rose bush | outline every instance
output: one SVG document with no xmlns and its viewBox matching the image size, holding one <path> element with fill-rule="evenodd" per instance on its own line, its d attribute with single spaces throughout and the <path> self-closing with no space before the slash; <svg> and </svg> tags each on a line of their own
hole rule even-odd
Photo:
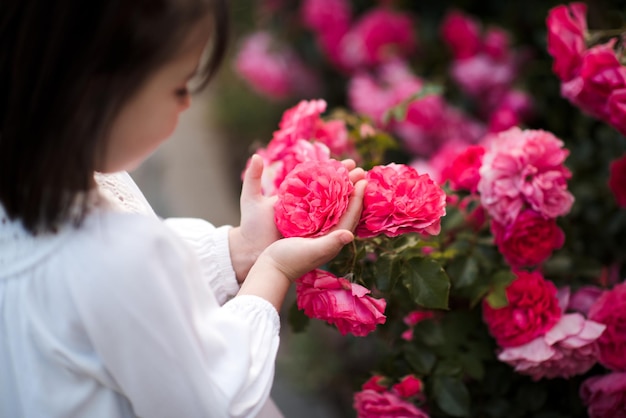
<svg viewBox="0 0 626 418">
<path fill-rule="evenodd" d="M 326 231 L 341 212 L 349 187 L 323 188 L 336 173 L 320 169 L 346 157 L 355 159 L 368 178 L 362 216 L 356 231 L 357 239 L 321 269 L 298 280 L 295 303 L 288 315 L 294 339 L 314 346 L 308 360 L 289 368 L 303 370 L 297 382 L 313 385 L 335 402 L 341 416 L 498 417 L 619 417 L 624 409 L 624 296 L 626 221 L 623 184 L 626 148 L 626 71 L 622 29 L 626 19 L 611 1 L 561 4 L 554 0 L 530 0 L 503 6 L 498 0 L 433 2 L 319 0 L 261 2 L 271 16 L 253 29 L 271 34 L 275 47 L 266 54 L 290 51 L 302 65 L 293 65 L 293 74 L 268 71 L 268 85 L 289 86 L 272 120 L 279 120 L 278 129 L 262 135 L 269 140 L 254 147 L 265 160 L 263 191 L 289 203 L 276 211 L 278 223 L 296 213 L 286 234 L 306 236 L 308 229 Z M 293 88 L 292 77 L 310 73 L 314 92 L 306 93 Z M 313 317 L 331 325 L 322 331 L 310 324 Z M 250 67 L 263 77 L 264 56 Z M 239 72 L 254 86 L 255 76 Z"/>
</svg>

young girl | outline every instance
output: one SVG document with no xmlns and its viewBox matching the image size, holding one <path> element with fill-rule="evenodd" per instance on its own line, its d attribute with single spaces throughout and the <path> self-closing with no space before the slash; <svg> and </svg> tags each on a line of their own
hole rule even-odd
<svg viewBox="0 0 626 418">
<path fill-rule="evenodd" d="M 249 417 L 256 416 L 269 396 L 279 340 L 278 310 L 292 281 L 335 256 L 353 237 L 351 231 L 358 220 L 364 184 L 360 170 L 351 171 L 357 186 L 348 211 L 337 230 L 319 239 L 280 238 L 273 223 L 272 200 L 261 195 L 262 160 L 253 158 L 245 176 L 241 198 L 242 226 L 216 228 L 198 219 L 158 220 L 126 172 L 136 167 L 176 126 L 178 115 L 190 105 L 188 85 L 193 78 L 203 85 L 219 64 L 226 46 L 226 0 L 4 0 L 0 4 L 0 417 Z M 204 59 L 207 43 L 212 53 Z"/>
</svg>

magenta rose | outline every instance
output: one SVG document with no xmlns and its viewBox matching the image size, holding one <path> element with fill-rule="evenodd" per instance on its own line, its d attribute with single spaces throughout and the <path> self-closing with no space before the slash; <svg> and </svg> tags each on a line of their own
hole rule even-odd
<svg viewBox="0 0 626 418">
<path fill-rule="evenodd" d="M 561 310 L 557 296 L 556 286 L 550 281 L 545 279 L 539 272 L 530 272 L 520 271 L 516 273 L 517 277 L 506 289 L 506 294 L 508 301 L 508 305 L 501 308 L 492 308 L 485 299 L 483 303 L 483 318 L 491 334 L 495 338 L 498 345 L 504 348 L 519 346 L 529 342 L 535 338 L 544 334 L 561 318 Z"/>
<path fill-rule="evenodd" d="M 353 406 L 357 413 L 358 418 L 429 418 L 426 413 L 412 404 L 402 399 L 396 394 L 389 392 L 380 393 L 372 390 L 363 390 L 363 391 L 355 393 Z"/>
<path fill-rule="evenodd" d="M 442 179 L 450 181 L 450 186 L 455 190 L 466 190 L 472 192 L 476 192 L 478 183 L 480 179 L 479 171 L 485 150 L 482 146 L 476 145 L 468 147 L 453 159 L 444 169 L 442 173 Z"/>
<path fill-rule="evenodd" d="M 337 225 L 342 215 L 346 212 L 351 194 L 354 188 L 349 177 L 349 172 L 341 162 L 333 160 L 325 161 L 309 161 L 299 164 L 287 175 L 277 191 L 277 200 L 274 207 L 275 211 L 275 222 L 278 229 L 284 237 L 314 237 L 324 235 Z"/>
<path fill-rule="evenodd" d="M 607 327 L 605 331 L 599 339 L 598 344 L 600 352 L 599 357 L 599 362 L 608 368 L 617 371 L 626 371 L 626 281 L 617 285 L 610 290 L 603 293 L 595 302 L 591 307 L 589 311 L 589 318 L 595 321 L 606 325 Z"/>
<path fill-rule="evenodd" d="M 356 336 L 364 336 L 375 330 L 377 325 L 385 323 L 386 319 L 384 312 L 387 302 L 383 299 L 376 299 L 367 295 L 371 292 L 366 288 L 351 282 L 344 278 L 339 278 L 326 271 L 317 269 L 298 279 L 296 288 L 297 300 L 297 306 L 309 317 L 319 319 L 335 325 L 342 335 L 350 333 Z"/>
<path fill-rule="evenodd" d="M 379 375 L 375 375 L 362 384 L 362 390 L 372 390 L 376 392 L 385 392 L 387 389 L 387 385 L 383 384 L 386 379 L 384 376 Z"/>
<path fill-rule="evenodd" d="M 393 391 L 403 398 L 410 398 L 416 396 L 423 396 L 424 385 L 421 379 L 413 375 L 407 375 L 398 383 L 393 385 L 392 388 Z"/>
<path fill-rule="evenodd" d="M 609 169 L 610 174 L 609 176 L 608 185 L 618 205 L 622 208 L 626 208 L 626 155 L 623 156 L 611 162 Z"/>
<path fill-rule="evenodd" d="M 547 219 L 533 210 L 528 209 L 520 213 L 513 223 L 505 227 L 494 220 L 491 228 L 494 235 L 496 245 L 508 263 L 513 267 L 535 266 L 540 264 L 550 257 L 554 250 L 560 248 L 564 244 L 565 236 L 563 232 L 557 225 L 555 219 Z"/>
<path fill-rule="evenodd" d="M 588 414 L 590 418 L 626 418 L 626 373 L 611 373 L 603 376 L 594 376 L 584 381 L 580 388 L 580 395 L 584 403 L 588 408 Z"/>
<path fill-rule="evenodd" d="M 585 38 L 587 31 L 586 16 L 587 8 L 586 4 L 579 2 L 568 5 L 560 5 L 551 9 L 546 20 L 548 31 L 547 41 L 549 54 L 554 58 L 553 67 L 554 72 L 562 81 L 568 81 L 574 78 L 580 67 L 582 53 L 586 50 Z"/>
<path fill-rule="evenodd" d="M 363 201 L 363 211 L 356 232 L 357 237 L 365 238 L 384 234 L 391 237 L 412 232 L 426 233 L 435 235 L 440 232 L 441 217 L 445 215 L 445 207 L 446 197 L 445 192 L 426 175 L 421 175 L 413 168 L 406 165 L 392 163 L 385 166 L 375 166 L 366 174 L 367 184 Z"/>
<path fill-rule="evenodd" d="M 440 31 L 444 41 L 450 49 L 454 58 L 459 59 L 469 58 L 475 55 L 480 51 L 482 42 L 479 23 L 470 17 L 457 10 L 453 10 L 446 15 L 443 21 Z"/>
<path fill-rule="evenodd" d="M 338 27 L 344 28 L 348 28 L 352 17 L 351 3 L 347 0 L 304 0 L 300 7 L 300 12 L 302 21 L 305 26 L 316 32 L 322 32 L 331 31 Z"/>
</svg>

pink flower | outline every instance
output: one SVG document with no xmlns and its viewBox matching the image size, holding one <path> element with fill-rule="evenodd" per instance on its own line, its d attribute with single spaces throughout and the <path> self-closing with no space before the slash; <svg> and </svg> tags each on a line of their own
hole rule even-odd
<svg viewBox="0 0 626 418">
<path fill-rule="evenodd" d="M 556 295 L 558 290 L 551 281 L 545 280 L 540 273 L 520 271 L 516 273 L 517 277 L 506 289 L 508 306 L 500 308 L 492 308 L 485 299 L 483 303 L 483 318 L 491 334 L 495 338 L 498 345 L 505 348 L 518 346 L 527 343 L 544 334 L 561 318 L 561 309 Z"/>
<path fill-rule="evenodd" d="M 622 208 L 626 208 L 626 154 L 612 161 L 609 168 L 610 175 L 609 176 L 608 185 L 618 205 Z"/>
<path fill-rule="evenodd" d="M 305 26 L 316 32 L 322 33 L 330 30 L 334 30 L 339 27 L 348 29 L 352 16 L 351 5 L 349 1 L 345 0 L 304 0 L 301 5 L 300 11 L 302 20 Z"/>
<path fill-rule="evenodd" d="M 491 96 L 500 96 L 510 88 L 517 75 L 517 67 L 515 61 L 511 60 L 495 60 L 486 54 L 481 53 L 466 59 L 453 61 L 451 72 L 452 77 L 457 84 L 466 92 L 471 96 L 485 100 L 493 100 Z"/>
<path fill-rule="evenodd" d="M 492 222 L 492 231 L 499 250 L 511 266 L 516 268 L 539 265 L 549 257 L 555 249 L 561 248 L 564 243 L 565 237 L 564 233 L 557 225 L 555 219 L 547 219 L 532 210 L 528 209 L 521 212 L 515 220 L 507 226 L 501 225 L 497 221 Z"/>
<path fill-rule="evenodd" d="M 477 145 L 473 146 L 469 146 L 452 160 L 442 173 L 443 180 L 449 180 L 453 190 L 466 190 L 472 192 L 476 192 L 478 183 L 480 179 L 479 171 L 485 151 L 482 146 Z"/>
<path fill-rule="evenodd" d="M 344 278 L 339 278 L 328 272 L 319 269 L 310 272 L 298 279 L 296 288 L 297 300 L 297 305 L 308 317 L 320 319 L 335 325 L 342 335 L 350 333 L 356 336 L 364 336 L 375 330 L 377 325 L 385 323 L 386 319 L 384 312 L 386 305 L 385 299 L 375 299 L 369 296 L 370 291 L 364 287 L 350 282 Z"/>
<path fill-rule="evenodd" d="M 614 89 L 611 93 L 608 100 L 608 122 L 619 131 L 622 135 L 626 135 L 626 88 L 622 88 L 620 89 Z"/>
<path fill-rule="evenodd" d="M 372 390 L 364 390 L 354 394 L 354 408 L 357 412 L 358 418 L 429 418 L 426 413 L 412 404 L 402 399 L 396 394 L 389 392 L 379 393 Z"/>
<path fill-rule="evenodd" d="M 518 346 L 505 348 L 498 355 L 498 359 L 509 364 L 514 367 L 516 372 L 531 376 L 535 381 L 544 378 L 550 379 L 559 377 L 567 378 L 587 372 L 597 362 L 598 349 L 595 343 L 606 327 L 596 322 L 585 319 L 580 313 L 564 314 L 557 323 L 544 335 L 536 338 L 528 343 Z"/>
<path fill-rule="evenodd" d="M 581 56 L 586 49 L 585 38 L 587 31 L 586 16 L 587 8 L 586 4 L 579 2 L 568 5 L 560 5 L 551 9 L 546 20 L 548 31 L 547 41 L 549 54 L 554 58 L 553 69 L 554 73 L 563 81 L 569 81 L 575 76 L 579 68 L 581 61 Z"/>
<path fill-rule="evenodd" d="M 415 325 L 424 320 L 429 319 L 434 317 L 434 312 L 430 311 L 415 310 L 406 315 L 403 319 L 403 321 L 409 328 L 401 334 L 401 338 L 407 341 L 411 341 L 413 337 L 413 329 Z M 424 247 L 425 249 L 429 247 Z"/>
<path fill-rule="evenodd" d="M 563 143 L 549 132 L 538 130 L 523 130 L 512 128 L 496 135 L 491 141 L 483 160 L 480 172 L 481 178 L 478 184 L 478 188 L 483 206 L 494 219 L 501 224 L 508 225 L 514 221 L 522 210 L 529 207 L 548 219 L 569 213 L 574 197 L 568 191 L 566 182 L 572 175 L 563 163 L 569 152 L 562 148 Z"/>
<path fill-rule="evenodd" d="M 380 375 L 375 375 L 362 384 L 362 390 L 372 390 L 381 393 L 387 391 L 387 386 L 383 384 L 385 377 Z"/>
<path fill-rule="evenodd" d="M 413 27 L 413 21 L 408 15 L 391 11 L 386 8 L 376 8 L 369 11 L 360 18 L 343 38 L 341 47 L 345 62 L 349 63 L 352 68 L 358 68 L 362 66 L 374 66 L 398 58 L 406 57 L 414 52 L 416 48 L 416 37 Z"/>
<path fill-rule="evenodd" d="M 412 232 L 426 233 L 434 235 L 439 234 L 441 217 L 445 215 L 445 201 L 446 197 L 444 191 L 426 175 L 419 175 L 416 170 L 406 165 L 392 163 L 385 166 L 377 166 L 368 171 L 366 176 L 367 184 L 363 201 L 363 209 L 360 221 L 356 229 L 356 236 L 363 238 L 384 234 L 391 237 Z"/>
<path fill-rule="evenodd" d="M 453 10 L 445 15 L 440 31 L 444 41 L 450 49 L 455 59 L 463 59 L 472 57 L 480 51 L 482 42 L 481 37 L 481 32 L 479 23 L 470 17 L 457 10 Z"/>
<path fill-rule="evenodd" d="M 510 54 L 510 41 L 508 32 L 498 27 L 490 27 L 484 35 L 483 44 L 483 52 L 496 61 L 506 60 Z"/>
<path fill-rule="evenodd" d="M 575 312 L 579 312 L 587 317 L 588 312 L 591 307 L 595 302 L 603 293 L 603 289 L 599 288 L 595 286 L 587 285 L 589 286 L 583 286 L 576 291 L 571 297 L 568 304 L 567 308 Z"/>
<path fill-rule="evenodd" d="M 619 61 L 613 48 L 617 40 L 614 38 L 605 44 L 596 46 L 584 52 L 579 72 L 576 77 L 561 85 L 561 94 L 588 114 L 604 120 L 610 120 L 610 113 L 608 103 L 613 91 L 626 88 L 626 70 Z"/>
<path fill-rule="evenodd" d="M 588 405 L 588 414 L 590 418 L 626 418 L 626 373 L 611 373 L 603 376 L 594 376 L 584 381 L 580 388 L 580 395 L 585 405 Z"/>
<path fill-rule="evenodd" d="M 301 163 L 288 173 L 277 192 L 278 199 L 275 204 L 275 222 L 278 229 L 284 237 L 314 237 L 324 235 L 337 225 L 341 217 L 347 209 L 353 186 L 349 178 L 349 172 L 341 162 L 333 160 L 325 161 L 308 161 Z"/>
<path fill-rule="evenodd" d="M 318 84 L 317 76 L 306 66 L 288 46 L 276 40 L 267 32 L 257 32 L 244 39 L 235 59 L 235 68 L 238 74 L 258 93 L 273 99 L 283 99 L 297 92 L 305 92 L 314 91 Z"/>
<path fill-rule="evenodd" d="M 392 390 L 402 398 L 410 398 L 414 396 L 418 396 L 423 394 L 424 384 L 420 379 L 413 375 L 407 375 L 398 383 L 392 386 Z"/>
<path fill-rule="evenodd" d="M 607 327 L 605 331 L 598 341 L 599 351 L 600 349 L 599 362 L 606 367 L 615 371 L 626 371 L 626 325 L 626 281 L 615 286 L 609 291 L 605 291 L 596 301 L 591 307 L 589 311 L 589 318 L 595 321 L 606 325 Z"/>
</svg>

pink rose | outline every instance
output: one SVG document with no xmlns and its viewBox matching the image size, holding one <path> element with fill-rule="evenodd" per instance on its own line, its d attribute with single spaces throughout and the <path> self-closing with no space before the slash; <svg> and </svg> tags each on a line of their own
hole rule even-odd
<svg viewBox="0 0 626 418">
<path fill-rule="evenodd" d="M 482 43 L 480 26 L 477 21 L 457 10 L 453 10 L 445 16 L 440 30 L 444 41 L 450 49 L 454 58 L 459 59 L 469 58 L 475 55 L 479 52 Z"/>
<path fill-rule="evenodd" d="M 357 412 L 358 418 L 428 418 L 427 414 L 412 404 L 402 399 L 396 394 L 389 392 L 379 393 L 372 390 L 364 390 L 354 394 L 354 408 Z"/>
<path fill-rule="evenodd" d="M 594 376 L 584 381 L 580 388 L 580 395 L 585 405 L 588 405 L 588 413 L 590 418 L 626 418 L 626 373 L 611 373 L 603 376 Z"/>
<path fill-rule="evenodd" d="M 560 5 L 551 9 L 546 20 L 548 31 L 547 41 L 549 54 L 554 58 L 553 67 L 554 72 L 562 81 L 568 81 L 572 79 L 578 71 L 581 61 L 581 57 L 586 48 L 585 41 L 585 36 L 587 32 L 586 16 L 587 8 L 586 4 L 579 2 L 568 5 Z"/>
<path fill-rule="evenodd" d="M 495 338 L 498 345 L 505 348 L 518 346 L 529 342 L 535 338 L 546 333 L 561 318 L 561 309 L 556 295 L 558 290 L 551 281 L 545 280 L 540 273 L 520 271 L 516 273 L 517 277 L 506 289 L 508 305 L 501 308 L 492 308 L 484 299 L 483 306 L 483 318 L 491 334 Z"/>
<path fill-rule="evenodd" d="M 575 199 L 567 189 L 567 181 L 572 175 L 564 165 L 564 161 L 568 154 L 568 150 L 562 148 L 563 142 L 549 132 L 538 130 L 522 130 L 516 127 L 494 135 L 490 141 L 479 172 L 481 177 L 477 187 L 483 205 L 492 218 L 501 224 L 508 225 L 514 221 L 520 212 L 526 208 L 531 208 L 546 218 L 553 218 L 568 213 Z"/>
<path fill-rule="evenodd" d="M 472 192 L 476 192 L 478 183 L 480 179 L 479 171 L 485 151 L 484 147 L 477 145 L 468 147 L 453 159 L 448 164 L 442 173 L 443 180 L 449 180 L 453 190 L 466 190 Z"/>
<path fill-rule="evenodd" d="M 498 249 L 510 265 L 515 268 L 539 265 L 549 257 L 555 249 L 561 248 L 564 243 L 565 237 L 564 233 L 557 225 L 555 219 L 547 219 L 534 211 L 529 209 L 522 211 L 513 222 L 507 226 L 502 225 L 495 221 L 492 222 L 492 230 Z"/>
<path fill-rule="evenodd" d="M 608 100 L 608 122 L 619 131 L 622 135 L 626 135 L 626 88 L 612 90 Z"/>
<path fill-rule="evenodd" d="M 445 215 L 445 192 L 426 175 L 419 175 L 415 169 L 406 165 L 392 163 L 385 166 L 376 166 L 366 173 L 367 184 L 363 201 L 363 209 L 356 233 L 357 237 L 365 238 L 384 234 L 391 237 L 412 232 L 426 233 L 434 235 L 439 234 L 441 217 Z"/>
<path fill-rule="evenodd" d="M 516 372 L 531 376 L 535 381 L 544 378 L 550 379 L 559 377 L 566 378 L 585 373 L 597 362 L 598 349 L 595 343 L 606 327 L 596 322 L 587 320 L 581 315 L 577 313 L 564 315 L 546 334 L 520 346 L 504 348 L 498 355 L 498 359 L 509 364 L 514 367 Z"/>
<path fill-rule="evenodd" d="M 344 278 L 339 278 L 328 272 L 319 269 L 308 273 L 298 280 L 296 289 L 297 299 L 297 305 L 308 317 L 320 319 L 335 325 L 342 335 L 350 333 L 356 336 L 364 336 L 375 330 L 377 325 L 385 323 L 386 319 L 384 312 L 387 302 L 383 299 L 375 299 L 369 296 L 370 291 L 364 287 L 350 282 Z"/>
<path fill-rule="evenodd" d="M 571 297 L 568 304 L 567 308 L 575 312 L 579 312 L 586 316 L 587 316 L 590 308 L 603 293 L 603 289 L 599 288 L 595 286 L 587 285 L 589 286 L 583 286 L 576 291 Z"/>
<path fill-rule="evenodd" d="M 349 63 L 352 68 L 358 68 L 362 66 L 373 66 L 387 62 L 394 59 L 408 56 L 416 50 L 416 36 L 413 26 L 413 19 L 406 14 L 395 12 L 386 8 L 376 8 L 364 13 L 343 38 L 341 47 L 345 62 Z"/>
<path fill-rule="evenodd" d="M 562 84 L 561 89 L 562 95 L 587 113 L 603 120 L 610 120 L 609 99 L 613 91 L 626 88 L 626 69 L 621 64 L 613 48 L 617 40 L 614 38 L 605 44 L 596 46 L 584 52 L 579 72 L 577 76 L 571 80 Z"/>
<path fill-rule="evenodd" d="M 484 35 L 483 44 L 483 50 L 488 56 L 497 61 L 506 60 L 510 55 L 510 44 L 509 33 L 502 29 L 497 27 L 490 27 Z"/>
<path fill-rule="evenodd" d="M 302 20 L 305 26 L 316 32 L 324 32 L 329 30 L 333 30 L 338 27 L 348 28 L 352 17 L 351 4 L 348 0 L 304 0 L 300 7 L 300 12 Z"/>
<path fill-rule="evenodd" d="M 407 375 L 398 383 L 392 386 L 392 390 L 402 398 L 409 398 L 414 396 L 418 396 L 423 394 L 424 385 L 422 381 L 417 377 L 413 375 Z"/>
<path fill-rule="evenodd" d="M 284 237 L 314 237 L 324 235 L 337 225 L 341 217 L 347 209 L 353 186 L 349 178 L 349 172 L 341 162 L 333 160 L 325 161 L 309 161 L 299 164 L 287 175 L 277 191 L 278 198 L 275 204 L 275 222 L 278 229 Z"/>
<path fill-rule="evenodd" d="M 610 172 L 609 176 L 608 185 L 618 205 L 622 208 L 626 208 L 626 154 L 614 160 L 610 163 L 609 172 Z"/>
<path fill-rule="evenodd" d="M 607 329 L 599 339 L 598 344 L 600 352 L 599 357 L 599 362 L 609 369 L 616 371 L 626 371 L 626 281 L 615 286 L 609 291 L 605 291 L 596 301 L 591 307 L 589 311 L 589 318 L 595 321 L 606 325 Z"/>
<path fill-rule="evenodd" d="M 429 319 L 434 317 L 434 312 L 430 311 L 415 310 L 406 315 L 403 319 L 403 321 L 409 328 L 401 334 L 401 338 L 407 341 L 411 341 L 413 337 L 413 329 L 415 325 L 424 320 Z M 428 247 L 423 247 L 423 253 L 428 254 Z"/>
<path fill-rule="evenodd" d="M 484 53 L 480 53 L 468 59 L 453 61 L 451 72 L 452 77 L 457 84 L 466 92 L 472 96 L 478 98 L 485 100 L 490 99 L 494 96 L 500 97 L 508 90 L 518 74 L 517 63 L 513 60 L 496 60 Z"/>
<path fill-rule="evenodd" d="M 362 390 L 372 390 L 381 393 L 387 391 L 387 385 L 384 385 L 385 377 L 380 375 L 374 375 L 369 379 L 365 382 L 364 382 L 362 386 Z"/>
</svg>

